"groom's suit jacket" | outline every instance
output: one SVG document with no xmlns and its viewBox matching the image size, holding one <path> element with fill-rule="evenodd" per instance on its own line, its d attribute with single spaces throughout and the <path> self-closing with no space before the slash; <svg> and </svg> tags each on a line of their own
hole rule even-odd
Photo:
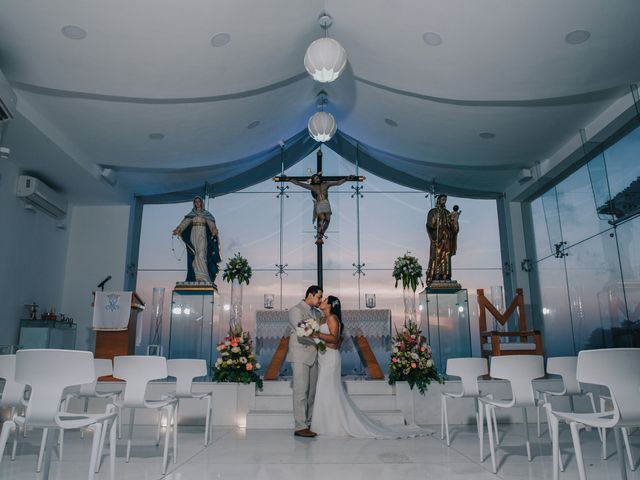
<svg viewBox="0 0 640 480">
<path fill-rule="evenodd" d="M 298 337 L 296 333 L 296 329 L 300 321 L 311 317 L 319 321 L 323 314 L 317 309 L 311 307 L 303 301 L 302 301 L 290 309 L 288 313 L 289 319 L 290 332 L 288 352 L 288 361 L 302 363 L 308 365 L 313 365 L 317 359 L 317 350 L 315 343 L 312 339 Z"/>
</svg>

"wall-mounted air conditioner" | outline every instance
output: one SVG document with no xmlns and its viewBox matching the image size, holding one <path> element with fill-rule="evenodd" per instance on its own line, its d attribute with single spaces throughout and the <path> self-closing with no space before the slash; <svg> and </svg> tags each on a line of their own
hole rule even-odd
<svg viewBox="0 0 640 480">
<path fill-rule="evenodd" d="M 18 181 L 16 195 L 21 198 L 27 203 L 35 207 L 56 218 L 60 218 L 66 215 L 67 209 L 67 202 L 60 194 L 54 191 L 42 181 L 32 176 L 20 175 Z"/>
<path fill-rule="evenodd" d="M 4 76 L 0 70 L 0 123 L 10 120 L 15 116 L 17 100 L 17 97 L 5 76 Z"/>
</svg>

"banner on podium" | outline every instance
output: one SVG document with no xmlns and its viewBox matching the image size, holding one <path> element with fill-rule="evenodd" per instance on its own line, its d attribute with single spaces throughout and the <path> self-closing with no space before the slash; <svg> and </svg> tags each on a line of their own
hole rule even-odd
<svg viewBox="0 0 640 480">
<path fill-rule="evenodd" d="M 132 292 L 115 291 L 109 292 L 104 292 L 100 291 L 95 293 L 93 316 L 93 329 L 101 331 L 120 331 L 128 329 L 131 310 Z"/>
</svg>

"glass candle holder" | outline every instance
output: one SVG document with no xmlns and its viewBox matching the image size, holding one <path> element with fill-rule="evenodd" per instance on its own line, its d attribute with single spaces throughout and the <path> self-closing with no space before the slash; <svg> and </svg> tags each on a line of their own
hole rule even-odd
<svg viewBox="0 0 640 480">
<path fill-rule="evenodd" d="M 368 308 L 375 308 L 376 306 L 376 295 L 374 294 L 369 293 L 365 293 L 365 306 Z"/>
<path fill-rule="evenodd" d="M 273 294 L 264 294 L 264 308 L 267 309 L 272 309 L 273 307 L 275 295 Z"/>
</svg>

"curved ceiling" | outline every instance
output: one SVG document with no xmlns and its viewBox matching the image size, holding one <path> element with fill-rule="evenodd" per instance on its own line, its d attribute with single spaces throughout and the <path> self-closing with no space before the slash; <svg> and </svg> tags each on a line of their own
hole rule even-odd
<svg viewBox="0 0 640 480">
<path fill-rule="evenodd" d="M 350 64 L 338 81 L 324 86 L 330 100 L 327 109 L 336 116 L 341 132 L 377 152 L 384 152 L 394 158 L 387 166 L 419 179 L 436 177 L 448 185 L 475 183 L 482 191 L 503 191 L 521 168 L 530 167 L 550 156 L 582 128 L 628 91 L 628 85 L 640 78 L 640 3 L 635 0 L 541 0 L 485 1 L 481 2 L 408 0 L 400 3 L 385 0 L 321 1 L 273 0 L 269 2 L 192 0 L 185 2 L 162 0 L 87 2 L 75 0 L 17 2 L 0 0 L 0 67 L 34 115 L 22 112 L 30 122 L 67 151 L 71 160 L 87 168 L 102 164 L 122 173 L 136 169 L 127 186 L 134 193 L 150 191 L 142 171 L 181 174 L 202 167 L 255 168 L 253 160 L 304 129 L 322 85 L 315 83 L 305 74 L 301 59 L 308 44 L 322 34 L 315 19 L 325 10 L 335 19 L 328 33 L 345 47 Z M 572 45 L 565 37 L 572 31 L 589 31 L 586 42 Z M 79 26 L 81 39 L 66 38 L 61 30 L 67 25 Z M 154 190 L 160 192 L 179 182 L 153 182 Z M 73 185 L 62 185 L 62 189 L 73 191 Z M 27 128 L 28 121 L 15 128 Z"/>
</svg>

